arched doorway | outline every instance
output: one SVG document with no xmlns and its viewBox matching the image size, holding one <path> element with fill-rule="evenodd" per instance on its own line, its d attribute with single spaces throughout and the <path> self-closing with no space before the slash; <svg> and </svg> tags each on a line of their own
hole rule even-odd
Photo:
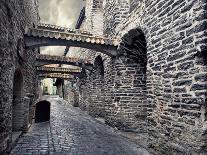
<svg viewBox="0 0 207 155">
<path fill-rule="evenodd" d="M 44 122 L 49 121 L 50 119 L 50 102 L 46 101 L 41 101 L 36 104 L 35 113 L 35 123 Z"/>
<path fill-rule="evenodd" d="M 16 70 L 14 75 L 13 88 L 13 97 L 12 114 L 12 130 L 15 131 L 21 131 L 23 126 L 24 119 L 24 115 L 23 98 L 23 77 L 21 71 L 22 70 Z"/>
</svg>

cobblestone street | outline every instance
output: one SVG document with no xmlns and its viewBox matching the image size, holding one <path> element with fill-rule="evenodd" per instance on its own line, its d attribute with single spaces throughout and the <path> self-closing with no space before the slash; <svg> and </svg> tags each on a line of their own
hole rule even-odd
<svg viewBox="0 0 207 155">
<path fill-rule="evenodd" d="M 104 154 L 113 155 L 146 155 L 150 154 L 144 149 L 134 144 L 121 136 L 114 133 L 113 129 L 105 125 L 93 118 L 86 114 L 82 111 L 77 108 L 70 106 L 65 106 L 64 101 L 59 98 L 51 97 L 47 100 L 51 102 L 51 118 L 50 122 L 34 124 L 30 129 L 28 133 L 22 136 L 11 153 L 12 155 L 49 154 L 56 154 L 61 155 L 65 154 L 70 155 L 100 155 Z"/>
</svg>

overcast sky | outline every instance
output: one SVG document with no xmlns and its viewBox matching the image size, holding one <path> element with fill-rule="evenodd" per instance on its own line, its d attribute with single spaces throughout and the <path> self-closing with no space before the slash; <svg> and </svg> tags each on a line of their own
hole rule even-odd
<svg viewBox="0 0 207 155">
<path fill-rule="evenodd" d="M 52 24 L 65 27 L 74 28 L 78 17 L 79 17 L 79 14 L 83 6 L 83 0 L 39 0 L 39 12 L 42 24 L 43 23 L 45 23 Z M 52 47 L 41 48 L 41 53 L 44 54 L 63 55 L 65 47 L 54 47 L 50 46 Z"/>
</svg>

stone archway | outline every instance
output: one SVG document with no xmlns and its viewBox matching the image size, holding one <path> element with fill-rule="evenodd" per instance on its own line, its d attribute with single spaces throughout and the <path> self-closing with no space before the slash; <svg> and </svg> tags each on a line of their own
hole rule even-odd
<svg viewBox="0 0 207 155">
<path fill-rule="evenodd" d="M 50 104 L 51 106 L 50 102 L 43 100 L 45 101 L 41 101 L 37 103 L 36 102 L 35 115 L 35 123 L 45 122 L 50 120 Z"/>
<path fill-rule="evenodd" d="M 135 59 L 138 63 L 142 62 L 144 66 L 142 67 L 146 68 L 147 58 L 147 43 L 145 37 L 145 36 L 142 30 L 138 28 L 130 30 L 127 34 L 126 34 L 122 37 L 122 41 L 121 43 L 120 50 L 124 51 L 129 57 Z"/>
<path fill-rule="evenodd" d="M 89 112 L 92 116 L 99 117 L 104 117 L 105 115 L 105 104 L 104 97 L 105 99 L 104 86 L 104 66 L 103 61 L 101 55 L 97 56 L 94 62 L 94 66 L 93 71 L 90 78 L 91 84 L 91 91 L 90 98 L 91 102 L 88 108 L 89 108 Z"/>
<path fill-rule="evenodd" d="M 147 45 L 144 33 L 139 29 L 134 29 L 129 31 L 126 35 L 123 36 L 121 45 L 119 50 L 121 54 L 116 59 L 114 67 L 114 76 L 112 96 L 112 106 L 111 111 L 112 115 L 109 123 L 122 129 L 131 129 L 131 128 L 139 130 L 142 132 L 145 131 L 146 126 L 147 110 L 148 106 L 147 101 L 147 87 L 146 83 L 147 83 L 146 79 L 147 71 Z"/>
<path fill-rule="evenodd" d="M 13 95 L 12 112 L 12 130 L 15 131 L 21 131 L 23 127 L 24 119 L 24 114 L 23 97 L 23 76 L 21 70 L 16 70 L 14 75 L 13 88 Z"/>
</svg>

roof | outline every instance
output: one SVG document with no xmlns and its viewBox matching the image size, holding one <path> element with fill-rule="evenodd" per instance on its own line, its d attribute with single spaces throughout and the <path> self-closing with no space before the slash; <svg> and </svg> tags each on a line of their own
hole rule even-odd
<svg viewBox="0 0 207 155">
<path fill-rule="evenodd" d="M 25 35 L 31 37 L 42 37 L 66 40 L 71 41 L 84 42 L 93 44 L 106 45 L 114 46 L 118 46 L 118 40 L 115 38 L 107 38 L 103 36 L 93 36 L 89 33 L 85 31 L 81 30 L 74 30 L 58 26 L 46 24 L 41 24 L 37 27 L 39 28 L 28 28 Z"/>
<path fill-rule="evenodd" d="M 38 54 L 36 59 L 38 60 L 42 60 L 42 61 L 46 60 L 47 61 L 51 60 L 58 61 L 72 62 L 76 63 L 77 62 L 79 63 L 92 64 L 90 60 L 86 60 L 78 58 L 69 57 L 65 56 L 56 56 L 48 55 Z"/>
<path fill-rule="evenodd" d="M 82 71 L 79 69 L 73 69 L 69 68 L 55 67 L 47 67 L 43 66 L 41 67 L 37 67 L 37 71 L 44 72 L 53 72 L 68 73 L 79 73 Z"/>
<path fill-rule="evenodd" d="M 43 73 L 45 74 L 40 74 L 37 76 L 44 78 L 57 78 L 60 79 L 58 78 L 63 79 L 73 79 L 74 76 L 67 74 L 53 73 Z"/>
</svg>

